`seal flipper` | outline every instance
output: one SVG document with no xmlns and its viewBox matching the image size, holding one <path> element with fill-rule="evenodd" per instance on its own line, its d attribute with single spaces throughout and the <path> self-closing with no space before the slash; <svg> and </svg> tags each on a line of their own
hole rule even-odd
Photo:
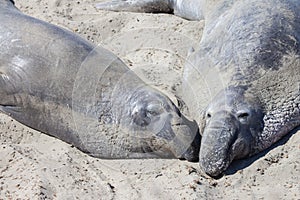
<svg viewBox="0 0 300 200">
<path fill-rule="evenodd" d="M 22 108 L 20 107 L 19 107 L 12 105 L 1 105 L 0 103 L 0 112 L 2 112 L 9 116 L 13 116 L 12 115 L 14 116 L 22 112 Z"/>
<path fill-rule="evenodd" d="M 173 5 L 172 1 L 168 0 L 111 0 L 113 1 L 109 1 L 96 4 L 96 8 L 104 10 L 115 11 L 124 11 L 135 12 L 156 13 L 173 13 Z"/>
<path fill-rule="evenodd" d="M 15 85 L 10 81 L 11 77 L 10 77 L 2 71 L 0 70 L 0 112 L 2 112 L 10 116 L 13 114 L 11 113 L 16 113 L 20 112 L 19 108 L 21 107 L 15 107 L 15 96 L 13 95 L 16 91 L 15 92 L 16 88 Z"/>
<path fill-rule="evenodd" d="M 13 0 L 0 0 L 0 6 L 4 5 L 8 6 L 6 5 L 12 5 L 10 4 L 14 5 L 15 4 Z"/>
<path fill-rule="evenodd" d="M 8 81 L 9 83 L 8 78 L 4 77 L 6 76 L 0 73 L 0 96 L 0 112 L 4 113 L 9 116 L 20 116 L 22 112 L 22 108 L 18 106 L 14 103 L 16 103 L 15 101 L 17 97 L 14 94 L 13 96 L 14 91 L 12 91 L 8 92 L 7 89 L 9 88 Z"/>
<path fill-rule="evenodd" d="M 196 20 L 196 21 L 204 19 L 203 5 L 203 1 L 195 1 L 173 0 L 113 0 L 95 4 L 96 8 L 104 10 L 113 11 L 127 11 L 131 12 L 152 13 L 166 13 L 173 14 L 180 17 L 184 18 L 188 20 Z"/>
</svg>

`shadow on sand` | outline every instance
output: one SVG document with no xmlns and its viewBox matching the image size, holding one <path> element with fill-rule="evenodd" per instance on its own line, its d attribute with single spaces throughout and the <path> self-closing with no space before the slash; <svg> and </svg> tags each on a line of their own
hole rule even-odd
<svg viewBox="0 0 300 200">
<path fill-rule="evenodd" d="M 235 173 L 239 170 L 246 168 L 260 158 L 264 156 L 271 150 L 279 146 L 281 146 L 285 144 L 290 138 L 293 135 L 299 131 L 300 131 L 300 127 L 297 127 L 288 134 L 281 139 L 277 142 L 267 149 L 249 158 L 240 160 L 236 160 L 232 162 L 232 163 L 227 170 L 226 169 L 225 175 L 231 175 Z"/>
</svg>

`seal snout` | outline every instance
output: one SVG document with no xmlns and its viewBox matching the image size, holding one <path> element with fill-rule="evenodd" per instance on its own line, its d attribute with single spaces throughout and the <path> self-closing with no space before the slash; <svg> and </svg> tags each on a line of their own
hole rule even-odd
<svg viewBox="0 0 300 200">
<path fill-rule="evenodd" d="M 172 139 L 172 143 L 174 143 L 173 148 L 175 151 L 176 157 L 180 159 L 185 160 L 192 162 L 198 162 L 199 160 L 199 154 L 201 139 L 199 132 L 199 128 L 196 122 L 195 121 L 191 121 L 187 119 L 182 115 L 178 115 L 174 116 L 173 114 L 172 121 L 172 129 L 176 134 L 174 138 Z"/>
<path fill-rule="evenodd" d="M 207 119 L 207 123 L 203 132 L 202 137 L 201 147 L 199 156 L 200 162 L 200 166 L 204 172 L 211 176 L 215 177 L 221 174 L 229 165 L 233 158 L 233 155 L 230 153 L 232 146 L 235 142 L 237 138 L 239 127 L 236 121 L 236 117 L 231 113 L 226 111 L 223 111 L 212 114 L 213 113 L 208 114 L 209 119 Z"/>
</svg>

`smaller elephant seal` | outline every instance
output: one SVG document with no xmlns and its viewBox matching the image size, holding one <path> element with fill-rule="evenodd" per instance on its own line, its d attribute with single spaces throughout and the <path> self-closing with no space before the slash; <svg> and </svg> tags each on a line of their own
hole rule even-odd
<svg viewBox="0 0 300 200">
<path fill-rule="evenodd" d="M 199 159 L 201 169 L 208 174 L 215 177 L 221 175 L 228 167 L 233 160 L 251 156 L 269 147 L 293 129 L 300 125 L 300 91 L 299 87 L 300 77 L 300 2 L 292 0 L 276 0 L 272 1 L 262 0 L 247 1 L 221 0 L 214 1 L 204 0 L 145 0 L 141 1 L 135 0 L 126 0 L 97 4 L 98 8 L 110 10 L 120 10 L 154 12 L 166 12 L 175 14 L 191 20 L 205 20 L 205 26 L 202 37 L 198 47 L 189 57 L 183 73 L 183 99 L 189 108 L 192 116 L 199 124 L 202 137 Z"/>
<path fill-rule="evenodd" d="M 109 51 L 91 44 L 78 36 L 66 30 L 23 14 L 15 7 L 12 1 L 6 0 L 0 0 L 0 97 L 0 110 L 23 124 L 69 143 L 92 156 L 103 158 L 179 158 L 191 161 L 198 160 L 199 144 L 198 126 L 185 118 L 167 96 L 146 84 L 119 59 Z"/>
</svg>

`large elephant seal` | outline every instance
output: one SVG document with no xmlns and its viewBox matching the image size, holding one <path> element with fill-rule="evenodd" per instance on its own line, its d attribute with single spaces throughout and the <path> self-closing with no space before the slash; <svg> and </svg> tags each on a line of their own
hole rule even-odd
<svg viewBox="0 0 300 200">
<path fill-rule="evenodd" d="M 250 156 L 267 148 L 300 124 L 300 43 L 300 2 L 294 0 L 274 1 L 260 0 L 248 1 L 218 0 L 214 1 L 202 0 L 172 0 L 168 1 L 158 0 L 147 0 L 139 1 L 138 7 L 135 0 L 114 1 L 114 4 L 102 3 L 98 4 L 97 8 L 113 10 L 123 6 L 126 1 L 131 7 L 126 10 L 136 11 L 143 10 L 156 13 L 158 5 L 164 5 L 164 12 L 172 12 L 188 19 L 205 19 L 205 26 L 202 38 L 197 49 L 189 57 L 183 75 L 183 99 L 190 109 L 191 114 L 200 126 L 202 136 L 200 152 L 200 166 L 208 174 L 212 176 L 218 176 L 228 167 L 232 160 Z"/>
<path fill-rule="evenodd" d="M 198 160 L 199 144 L 197 133 L 197 125 L 186 120 L 179 112 L 171 100 L 160 92 L 150 87 L 138 77 L 119 59 L 114 55 L 101 47 L 97 47 L 76 35 L 66 30 L 23 14 L 15 7 L 12 1 L 6 0 L 0 0 L 0 110 L 20 122 L 35 129 L 60 139 L 71 144 L 90 155 L 102 158 L 184 158 L 191 161 Z"/>
</svg>

